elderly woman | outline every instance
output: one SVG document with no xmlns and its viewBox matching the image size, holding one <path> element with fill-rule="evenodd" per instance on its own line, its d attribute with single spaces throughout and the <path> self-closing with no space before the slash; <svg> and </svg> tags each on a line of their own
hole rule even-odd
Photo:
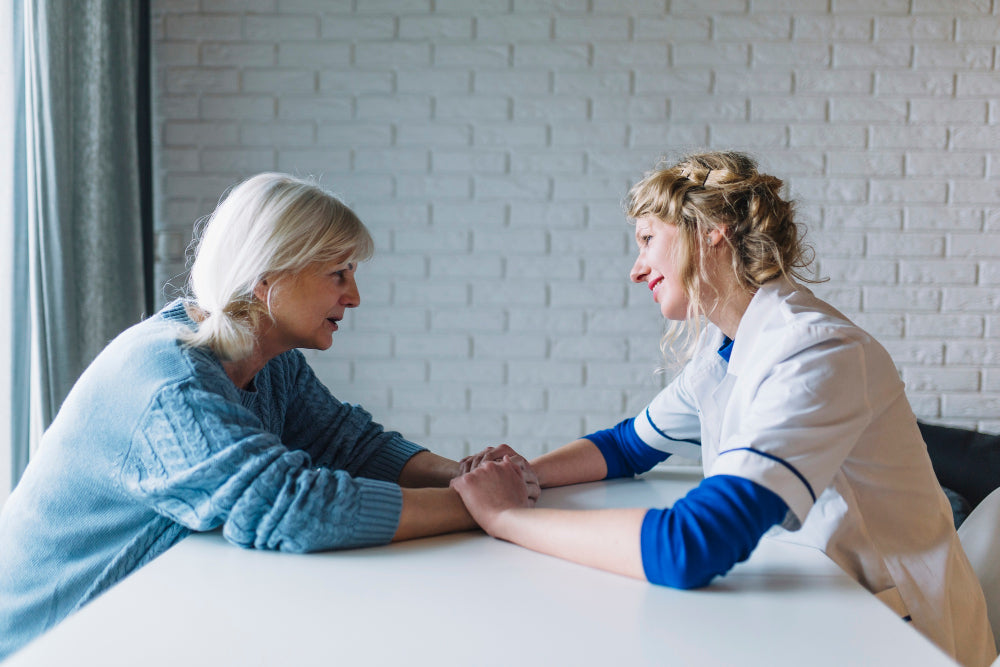
<svg viewBox="0 0 1000 667">
<path fill-rule="evenodd" d="M 174 301 L 154 316 L 124 332 L 101 353 L 73 388 L 0 516 L 0 660 L 190 534 L 221 527 L 226 539 L 239 546 L 299 552 L 360 547 L 472 528 L 474 524 L 457 493 L 447 486 L 460 466 L 380 427 L 362 408 L 338 401 L 319 381 L 297 348 L 328 349 L 346 311 L 361 304 L 355 277 L 358 263 L 371 255 L 374 242 L 352 210 L 317 185 L 281 174 L 260 174 L 238 185 L 219 205 L 204 230 L 190 274 L 190 298 Z M 528 493 L 537 498 L 539 487 L 529 471 Z"/>
</svg>

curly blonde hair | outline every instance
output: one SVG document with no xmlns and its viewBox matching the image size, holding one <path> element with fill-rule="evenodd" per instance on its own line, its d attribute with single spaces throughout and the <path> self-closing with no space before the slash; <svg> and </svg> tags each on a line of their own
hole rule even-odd
<svg viewBox="0 0 1000 667">
<path fill-rule="evenodd" d="M 706 314 L 700 297 L 707 247 L 702 241 L 713 231 L 723 231 L 722 237 L 731 249 L 732 271 L 739 285 L 752 294 L 765 283 L 777 277 L 790 277 L 806 282 L 816 282 L 804 272 L 814 259 L 812 249 L 803 240 L 804 230 L 794 219 L 794 204 L 780 195 L 784 183 L 776 177 L 759 172 L 757 162 L 745 153 L 728 151 L 689 154 L 674 164 L 661 163 L 630 189 L 627 202 L 627 216 L 633 219 L 649 216 L 677 227 L 680 241 L 677 251 L 678 275 L 689 301 L 688 320 L 671 324 L 661 346 L 664 351 L 686 358 L 700 330 L 700 322 Z M 680 355 L 675 345 L 686 333 L 688 341 Z"/>
</svg>

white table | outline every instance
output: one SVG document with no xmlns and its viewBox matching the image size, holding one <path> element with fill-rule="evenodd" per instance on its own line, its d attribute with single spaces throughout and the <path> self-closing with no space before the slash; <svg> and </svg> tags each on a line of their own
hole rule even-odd
<svg viewBox="0 0 1000 667">
<path fill-rule="evenodd" d="M 227 544 L 217 532 L 191 536 L 14 656 L 4 666 L 83 664 L 162 666 L 189 665 L 619 665 L 768 665 L 888 665 L 955 666 L 952 661 L 855 583 L 818 551 L 766 538 L 749 560 L 704 590 L 680 592 L 547 557 L 476 533 L 441 536 L 382 547 L 302 556 L 241 549 Z M 670 505 L 700 479 L 696 470 L 656 469 L 640 480 L 619 480 L 544 491 L 542 504 L 553 507 L 584 508 Z"/>
</svg>

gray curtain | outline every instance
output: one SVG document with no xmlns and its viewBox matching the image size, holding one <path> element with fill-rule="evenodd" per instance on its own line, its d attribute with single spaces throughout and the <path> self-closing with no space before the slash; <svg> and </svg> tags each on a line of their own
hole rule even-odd
<svg viewBox="0 0 1000 667">
<path fill-rule="evenodd" d="M 14 481 L 18 479 L 34 440 L 51 422 L 68 392 L 87 365 L 115 335 L 148 313 L 145 220 L 149 217 L 143 180 L 148 147 L 142 146 L 144 121 L 137 108 L 148 114 L 148 105 L 139 102 L 149 70 L 142 54 L 144 0 L 16 0 L 21 6 L 24 81 L 23 210 L 15 211 L 16 247 L 15 288 L 25 292 L 15 296 L 15 361 L 14 416 L 30 415 L 30 425 L 13 419 Z"/>
</svg>

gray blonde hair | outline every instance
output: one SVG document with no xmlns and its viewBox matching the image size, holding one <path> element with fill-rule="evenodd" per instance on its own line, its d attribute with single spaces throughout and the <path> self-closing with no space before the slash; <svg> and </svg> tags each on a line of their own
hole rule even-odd
<svg viewBox="0 0 1000 667">
<path fill-rule="evenodd" d="M 353 211 L 335 196 L 313 181 L 278 173 L 262 173 L 247 179 L 229 191 L 201 229 L 188 279 L 189 306 L 196 309 L 199 321 L 196 329 L 182 331 L 179 338 L 188 346 L 210 348 L 221 360 L 234 361 L 249 357 L 255 345 L 255 332 L 263 318 L 270 318 L 269 305 L 254 296 L 254 289 L 264 280 L 274 280 L 300 271 L 315 263 L 361 261 L 369 259 L 375 249 L 371 235 Z"/>
<path fill-rule="evenodd" d="M 804 272 L 813 259 L 812 249 L 803 241 L 804 231 L 794 219 L 794 204 L 781 196 L 783 181 L 758 171 L 757 161 L 745 154 L 732 151 L 689 154 L 671 166 L 661 163 L 630 189 L 627 204 L 627 215 L 634 220 L 648 215 L 678 228 L 680 245 L 677 250 L 678 274 L 689 301 L 688 320 L 671 324 L 661 346 L 663 351 L 677 354 L 674 343 L 686 337 L 680 357 L 687 358 L 706 313 L 700 298 L 707 248 L 702 241 L 712 231 L 726 229 L 723 238 L 732 251 L 732 271 L 741 287 L 751 294 L 768 281 L 780 276 L 816 283 Z"/>
</svg>

